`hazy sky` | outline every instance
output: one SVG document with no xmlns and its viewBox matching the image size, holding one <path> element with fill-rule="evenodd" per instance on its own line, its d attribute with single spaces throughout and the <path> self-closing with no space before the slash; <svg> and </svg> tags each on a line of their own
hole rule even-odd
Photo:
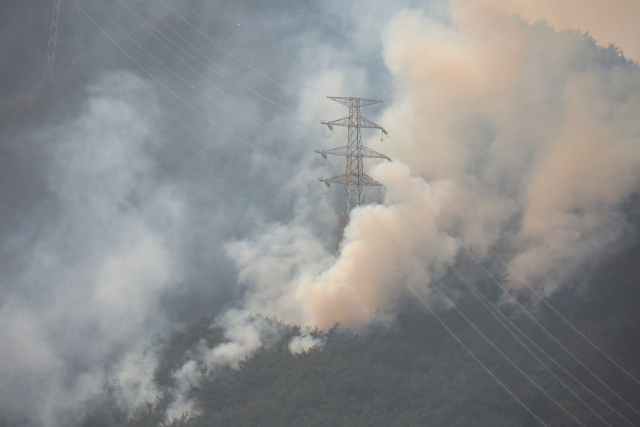
<svg viewBox="0 0 640 427">
<path fill-rule="evenodd" d="M 304 325 L 329 327 L 338 321 L 357 328 L 370 322 L 379 308 L 392 310 L 406 280 L 428 294 L 427 282 L 441 278 L 463 248 L 499 249 L 517 275 L 550 294 L 567 279 L 634 241 L 637 222 L 622 208 L 627 197 L 638 190 L 640 86 L 636 27 L 625 19 L 638 8 L 630 2 L 591 2 L 589 7 L 521 1 L 348 2 L 147 0 L 80 0 L 86 62 L 50 86 L 41 86 L 53 0 L 0 4 L 0 96 L 2 101 L 0 170 L 0 424 L 48 426 L 74 425 L 82 416 L 82 402 L 106 380 L 118 379 L 131 402 L 155 399 L 150 377 L 155 361 L 151 338 L 203 315 L 218 316 L 235 346 L 203 350 L 199 363 L 231 363 L 261 345 L 261 325 L 252 325 L 245 316 L 256 312 Z M 354 211 L 338 261 L 333 253 L 342 187 L 327 189 L 316 178 L 342 174 L 342 157 L 325 164 L 311 150 L 345 145 L 347 133 L 341 128 L 331 135 L 318 122 L 346 116 L 346 108 L 327 99 L 326 95 L 367 97 L 386 101 L 363 110 L 364 116 L 388 129 L 392 137 L 381 142 L 373 130 L 365 133 L 365 144 L 394 158 L 394 163 L 370 163 L 370 174 L 387 186 L 385 200 L 375 189 L 366 194 L 371 207 Z M 192 363 L 176 374 L 187 386 L 195 380 Z M 60 21 L 73 19 L 71 4 L 64 1 Z M 299 336 L 292 349 L 314 344 Z M 182 55 L 181 61 L 163 43 Z M 187 401 L 173 409 L 190 408 Z"/>
</svg>

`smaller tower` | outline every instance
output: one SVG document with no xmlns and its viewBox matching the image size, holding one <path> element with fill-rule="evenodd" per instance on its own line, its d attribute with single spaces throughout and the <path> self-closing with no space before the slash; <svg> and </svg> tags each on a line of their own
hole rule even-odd
<svg viewBox="0 0 640 427">
<path fill-rule="evenodd" d="M 339 246 L 343 236 L 345 228 L 349 222 L 350 210 L 354 207 L 364 204 L 364 186 L 382 186 L 382 184 L 365 174 L 363 160 L 365 158 L 377 158 L 391 160 L 386 156 L 362 145 L 361 128 L 367 128 L 380 129 L 386 136 L 387 130 L 361 116 L 360 111 L 362 107 L 382 102 L 380 101 L 361 98 L 345 97 L 327 97 L 350 108 L 348 117 L 328 122 L 321 122 L 333 130 L 333 126 L 344 126 L 348 128 L 348 142 L 347 146 L 326 150 L 315 150 L 315 152 L 322 155 L 326 160 L 328 154 L 346 157 L 346 174 L 327 179 L 318 178 L 329 187 L 332 182 L 345 185 L 338 231 L 336 254 L 339 254 Z"/>
<path fill-rule="evenodd" d="M 55 0 L 50 28 L 50 33 L 47 45 L 45 64 L 42 81 L 44 83 L 53 81 L 58 77 L 74 69 L 84 66 L 85 58 L 85 53 L 79 0 Z"/>
</svg>

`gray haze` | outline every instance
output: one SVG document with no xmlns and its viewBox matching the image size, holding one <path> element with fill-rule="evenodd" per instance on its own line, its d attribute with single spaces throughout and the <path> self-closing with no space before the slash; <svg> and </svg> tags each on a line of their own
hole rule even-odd
<svg viewBox="0 0 640 427">
<path fill-rule="evenodd" d="M 82 418 L 83 402 L 105 382 L 117 380 L 132 392 L 121 397 L 135 403 L 155 399 L 150 381 L 156 359 L 151 338 L 203 315 L 212 315 L 241 301 L 244 289 L 237 281 L 238 270 L 228 258 L 224 244 L 254 235 L 271 223 L 287 224 L 304 211 L 304 225 L 328 252 L 335 236 L 336 197 L 323 196 L 315 179 L 325 172 L 310 151 L 228 112 L 184 85 L 125 37 L 88 0 L 80 4 L 124 49 L 173 91 L 232 132 L 274 156 L 300 168 L 294 171 L 246 146 L 184 106 L 123 55 L 86 17 L 82 15 L 87 62 L 76 74 L 59 79 L 54 89 L 40 87 L 53 1 L 5 2 L 1 5 L 0 89 L 4 110 L 0 151 L 1 279 L 0 290 L 0 423 L 7 425 L 72 425 Z M 156 2 L 153 8 L 184 34 L 188 40 L 249 87 L 294 113 L 290 115 L 194 62 L 194 66 L 247 109 L 241 109 L 172 56 L 116 1 L 97 1 L 98 5 L 139 43 L 207 95 L 245 116 L 253 113 L 311 149 L 325 143 L 317 120 L 342 117 L 345 111 L 327 101 L 324 95 L 360 95 L 388 99 L 390 77 L 383 66 L 379 32 L 392 12 L 368 7 L 359 23 L 351 11 L 334 5 L 292 2 L 167 2 L 227 49 L 292 90 L 280 88 L 219 50 Z M 127 3 L 167 35 L 173 35 L 141 2 Z M 329 144 L 342 144 L 341 138 L 333 138 Z M 345 94 L 346 86 L 357 92 Z"/>
<path fill-rule="evenodd" d="M 234 365 L 278 333 L 249 316 L 257 312 L 306 326 L 330 327 L 337 321 L 356 327 L 380 320 L 378 308 L 393 310 L 404 279 L 427 293 L 427 281 L 441 278 L 463 248 L 496 246 L 519 275 L 551 294 L 566 278 L 635 241 L 635 227 L 622 208 L 627 197 L 638 190 L 640 77 L 637 65 L 580 32 L 557 32 L 543 24 L 530 24 L 492 8 L 461 2 L 438 2 L 154 1 L 151 8 L 249 91 L 185 56 L 196 72 L 173 56 L 117 1 L 100 0 L 95 3 L 145 49 L 197 89 L 188 86 L 129 40 L 88 0 L 81 6 L 123 49 L 178 96 L 210 119 L 200 116 L 142 71 L 83 16 L 86 63 L 52 85 L 40 86 L 52 1 L 6 2 L 0 6 L 0 68 L 2 108 L 0 164 L 0 425 L 73 426 L 82 419 L 85 400 L 107 381 L 119 381 L 124 407 L 156 399 L 151 378 L 156 361 L 154 338 L 202 316 L 217 316 L 217 323 L 227 327 L 228 345 L 204 349 L 175 374 L 179 389 L 197 384 L 200 366 Z M 326 95 L 367 97 L 386 101 L 363 110 L 366 117 L 388 128 L 393 138 L 380 142 L 371 131 L 365 143 L 395 158 L 394 164 L 371 164 L 371 175 L 388 186 L 385 199 L 373 190 L 366 196 L 375 205 L 354 211 L 339 261 L 333 255 L 341 188 L 324 189 L 316 177 L 342 174 L 340 157 L 325 165 L 309 149 L 343 146 L 346 136 L 342 130 L 325 139 L 318 121 L 345 117 L 347 109 L 326 99 Z M 208 61 L 175 36 L 143 2 L 127 0 L 126 5 L 208 65 Z M 166 417 L 198 409 L 179 397 Z M 319 342 L 303 334 L 289 346 L 294 353 Z M 213 40 L 209 41 L 171 13 L 170 5 Z M 219 44 L 252 66 L 248 67 L 215 46 Z"/>
</svg>

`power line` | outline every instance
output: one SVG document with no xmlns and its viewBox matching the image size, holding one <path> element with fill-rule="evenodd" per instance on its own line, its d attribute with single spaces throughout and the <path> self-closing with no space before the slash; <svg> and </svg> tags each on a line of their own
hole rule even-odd
<svg viewBox="0 0 640 427">
<path fill-rule="evenodd" d="M 489 344 L 513 367 L 520 373 L 535 387 L 555 404 L 564 412 L 578 424 L 585 427 L 581 422 L 545 390 L 538 384 L 511 359 L 476 326 L 441 290 L 435 284 L 434 287 L 465 320 L 471 327 Z M 522 405 L 540 422 L 544 425 L 544 423 L 532 412 L 492 373 L 486 367 L 457 337 L 414 290 L 405 282 L 409 288 L 421 301 L 447 330 L 474 358 L 497 381 Z M 370 215 L 383 230 L 389 234 L 388 232 L 369 210 Z"/>
<path fill-rule="evenodd" d="M 560 365 L 547 353 L 510 320 L 502 311 L 498 309 L 480 292 L 478 288 L 474 285 L 454 266 L 450 267 L 469 290 L 492 315 L 529 354 L 568 391 L 591 412 L 607 426 L 612 427 L 605 419 L 586 402 L 567 384 L 556 374 L 552 371 L 550 367 L 541 360 L 507 325 L 509 325 L 518 332 L 546 357 L 562 368 L 563 372 L 569 373 Z"/>
<path fill-rule="evenodd" d="M 127 12 L 131 15 L 164 46 L 172 52 L 178 59 L 206 82 L 246 111 L 265 125 L 270 127 L 265 127 L 257 123 L 250 120 L 245 116 L 235 111 L 220 103 L 203 92 L 198 90 L 203 96 L 225 109 L 257 126 L 259 126 L 271 133 L 281 136 L 294 143 L 306 149 L 311 151 L 311 149 L 289 136 L 261 118 L 221 89 L 218 85 L 206 78 L 204 74 L 198 71 L 190 64 L 179 55 L 169 46 L 156 36 L 155 32 L 180 49 L 196 61 L 219 74 L 221 74 L 210 67 L 188 52 L 168 38 L 157 29 L 128 6 L 124 1 L 120 0 L 120 2 Z M 154 57 L 159 63 L 160 61 Z"/>
<path fill-rule="evenodd" d="M 610 305 L 603 299 L 590 289 L 589 288 L 585 286 L 585 290 L 600 301 L 603 304 L 607 307 L 633 328 L 639 332 L 640 332 L 640 328 L 639 328 L 630 321 L 613 307 Z M 574 276 L 573 279 L 580 283 Z"/>
<path fill-rule="evenodd" d="M 621 365 L 611 357 L 595 343 L 585 335 L 552 305 L 532 287 L 518 276 L 514 276 L 523 284 L 535 295 L 549 308 L 569 326 L 577 333 L 595 349 L 604 356 L 624 373 L 633 381 L 640 385 L 640 381 L 637 379 Z M 513 272 L 510 266 L 506 264 L 498 254 L 490 248 L 488 248 L 501 262 L 508 269 Z"/>
<path fill-rule="evenodd" d="M 489 274 L 487 270 L 474 259 L 484 270 L 520 308 L 560 346 L 577 362 L 613 394 L 627 406 L 640 415 L 640 412 L 631 405 L 602 380 L 592 371 L 585 365 L 545 328 L 514 298 L 506 290 L 495 278 Z M 577 382 L 611 410 L 630 424 L 635 425 L 621 414 L 605 401 L 598 396 L 580 382 L 573 375 L 568 374 Z M 569 323 L 571 327 L 594 346 L 611 361 L 615 364 L 635 381 L 638 381 L 622 367 L 605 353 L 575 327 Z M 508 265 L 490 248 L 489 248 L 496 257 L 509 269 Z M 549 307 L 562 317 L 565 322 L 569 321 L 552 307 Z M 545 304 L 550 305 L 544 298 L 538 295 L 540 299 L 542 299 Z M 422 200 L 426 206 L 433 210 L 429 204 Z M 536 292 L 527 285 L 534 293 Z M 417 229 L 424 235 L 419 228 Z"/>
<path fill-rule="evenodd" d="M 503 292 L 509 296 L 530 318 L 566 352 L 599 382 L 627 406 L 636 413 L 640 415 L 640 412 L 637 410 L 617 393 L 584 364 L 545 328 L 514 298 L 507 291 L 494 277 L 490 275 L 488 271 L 472 257 L 477 264 L 481 266 L 484 271 L 502 288 Z M 580 382 L 573 375 L 569 374 L 578 383 L 612 411 L 632 425 L 635 425 L 623 415 Z M 571 325 L 576 331 L 598 349 L 600 349 L 572 325 Z M 489 248 L 496 257 L 509 269 L 508 265 L 490 248 Z M 600 350 L 609 360 L 616 364 L 610 357 Z M 540 299 L 542 299 L 545 304 L 549 304 L 544 298 L 538 295 Z M 423 199 L 422 201 L 426 206 L 433 210 Z M 619 364 L 618 367 L 627 373 Z M 565 317 L 558 313 L 558 316 Z M 529 287 L 534 293 L 536 292 Z M 567 322 L 569 320 L 563 319 Z M 633 376 L 630 377 L 635 380 Z"/>
<path fill-rule="evenodd" d="M 490 345 L 512 366 L 520 373 L 535 387 L 578 424 L 584 427 L 587 427 L 581 422 L 545 390 L 538 384 L 525 372 L 494 343 L 483 333 L 477 325 L 473 322 L 454 304 L 452 300 L 447 297 L 435 284 L 434 287 L 445 299 L 460 316 L 464 318 L 467 323 Z"/>
<path fill-rule="evenodd" d="M 514 328 L 519 332 L 531 343 L 538 349 L 564 372 L 580 385 L 593 396 L 606 406 L 613 412 L 634 427 L 636 425 L 628 419 L 599 396 L 587 387 L 581 382 L 572 374 L 568 371 L 547 353 L 522 331 L 506 317 L 503 313 L 496 309 L 499 313 L 505 317 Z M 605 423 L 605 424 L 609 425 L 599 414 L 578 396 L 575 393 L 575 392 L 552 372 L 551 372 L 549 368 L 536 357 L 520 340 L 518 340 L 541 364 L 544 367 L 557 379 L 581 402 L 590 409 L 590 411 Z M 381 223 L 375 217 L 371 211 L 367 208 L 370 215 L 375 221 L 379 227 L 381 227 L 393 242 L 395 243 L 395 241 L 391 235 Z M 618 398 L 629 406 L 630 405 L 609 387 L 605 384 L 591 371 L 582 364 L 583 367 L 611 391 Z M 464 283 L 473 286 L 467 278 L 461 273 L 456 269 Z M 481 264 L 479 264 L 488 275 L 497 283 L 496 279 L 491 275 L 489 273 Z M 532 317 L 532 320 L 542 328 L 546 331 L 546 330 L 536 319 Z M 422 231 L 419 226 L 415 228 L 426 238 L 429 239 Z M 559 346 L 560 344 L 568 353 L 568 349 L 558 342 Z M 493 314 L 493 312 L 486 305 L 485 307 Z M 513 334 L 505 325 L 503 325 L 509 332 Z M 512 297 L 508 293 L 507 294 L 511 299 Z M 473 257 L 472 259 L 478 263 Z M 516 300 L 516 302 L 520 307 L 520 305 Z M 569 352 L 574 358 L 573 354 Z M 631 409 L 635 410 L 632 406 Z M 551 336 L 553 337 L 555 341 L 555 337 Z M 424 203 L 428 206 L 428 204 Z M 523 310 L 525 309 L 521 307 Z"/>
<path fill-rule="evenodd" d="M 294 115 L 294 113 L 278 103 L 268 98 L 251 88 L 247 86 L 229 72 L 216 63 L 205 54 L 191 43 L 176 30 L 151 7 L 144 0 L 138 0 L 142 3 L 162 22 L 174 33 L 190 47 L 216 66 L 222 70 L 222 73 L 207 66 L 213 71 L 235 84 L 266 101 L 289 115 Z M 210 41 L 212 43 L 219 47 L 233 57 L 235 56 L 225 49 L 221 47 L 216 43 L 186 20 L 174 10 L 167 5 L 167 7 L 171 10 L 180 18 Z"/>
<path fill-rule="evenodd" d="M 547 425 L 502 382 L 465 344 L 461 340 L 446 324 L 437 314 L 409 284 L 400 278 L 411 291 L 447 331 L 482 368 L 506 391 L 543 426 L 547 427 Z"/>
<path fill-rule="evenodd" d="M 634 411 L 639 412 L 632 406 L 610 387 L 604 382 L 581 362 L 563 345 L 554 337 L 529 313 L 516 301 L 515 301 L 532 319 L 537 324 L 549 335 L 584 368 L 611 392 L 624 403 Z M 600 397 L 588 388 L 574 376 L 567 371 L 552 358 L 548 357 L 566 373 L 586 390 L 609 408 L 613 412 L 632 425 L 634 425 L 631 421 L 610 405 Z M 426 238 L 428 238 L 422 231 L 419 226 L 415 228 Z M 520 331 L 531 342 L 538 347 L 527 335 Z M 376 218 L 376 223 L 388 233 Z M 429 208 L 432 209 L 430 205 L 421 199 L 424 204 Z M 369 209 L 369 214 L 375 219 L 372 212 Z M 502 286 L 501 287 L 504 292 L 511 297 Z M 481 267 L 489 274 L 483 266 Z M 390 237 L 395 242 L 396 241 L 391 237 Z M 495 280 L 496 279 L 491 276 Z"/>
<path fill-rule="evenodd" d="M 535 324 L 561 348 L 577 363 L 603 386 L 630 409 L 640 416 L 640 412 L 623 398 L 587 366 L 576 356 L 557 338 L 543 325 L 519 302 L 508 291 L 482 264 L 476 261 L 476 262 L 483 270 L 503 291 Z M 623 418 L 624 417 L 607 404 L 607 407 Z M 599 400 L 604 403 L 600 398 Z"/>
<path fill-rule="evenodd" d="M 99 29 L 106 38 L 110 41 L 126 56 L 159 85 L 197 114 L 201 116 L 206 120 L 218 127 L 234 138 L 257 151 L 277 161 L 282 164 L 296 170 L 296 167 L 282 160 L 275 157 L 238 136 L 203 113 L 169 88 L 161 82 L 151 73 L 139 63 L 120 46 L 84 9 L 85 8 L 80 7 L 81 12 Z M 90 1 L 100 10 L 101 10 L 92 0 Z"/>
<path fill-rule="evenodd" d="M 85 12 L 87 11 L 81 10 L 109 39 L 111 41 L 128 57 L 137 65 L 144 71 L 148 74 L 157 82 L 161 85 L 180 100 L 200 114 L 204 116 L 204 115 L 184 100 L 178 96 L 161 83 L 152 75 L 145 69 L 136 61 L 129 55 L 112 39 L 106 33 L 102 28 L 98 26 L 94 20 Z M 148 54 L 154 59 L 157 61 L 158 60 L 145 49 L 136 42 L 125 32 L 110 18 L 105 14 L 106 17 L 121 31 L 128 37 L 140 48 Z M 264 154 L 268 155 L 276 160 L 285 163 L 280 160 L 272 156 L 256 147 L 236 136 L 236 138 L 241 139 L 242 141 L 250 146 L 255 149 L 262 152 Z M 187 82 L 179 76 L 169 69 L 169 71 L 170 71 L 184 82 L 189 85 L 192 89 L 197 90 L 195 87 Z M 207 117 L 204 118 L 206 118 L 221 128 L 229 133 L 233 136 L 235 136 L 218 124 Z M 104 12 L 92 1 L 93 5 L 104 14 Z M 549 398 L 553 400 L 553 398 L 547 394 L 544 390 L 541 389 L 539 390 L 546 394 Z M 458 310 L 461 315 L 464 316 L 467 321 L 469 321 L 463 313 Z M 486 339 L 486 335 L 485 337 L 478 329 L 475 330 L 481 334 L 482 334 L 485 339 Z M 580 423 L 574 416 L 573 418 L 574 420 L 580 424 Z M 345 223 L 345 227 L 348 222 L 348 215 L 347 217 L 347 221 Z M 333 122 L 333 124 L 340 125 L 340 124 Z M 494 346 L 495 349 L 499 351 L 499 349 Z M 385 156 L 379 155 L 381 156 L 385 158 L 387 157 Z M 447 299 L 451 304 L 451 302 L 447 297 Z M 160 63 L 164 66 L 165 65 L 158 61 Z M 362 158 L 362 155 L 360 155 L 360 158 Z M 555 403 L 559 405 L 558 403 L 554 401 Z M 514 365 L 518 370 L 517 366 Z M 328 153 L 331 154 L 335 154 L 333 153 Z M 166 66 L 164 67 L 168 69 Z M 439 289 L 437 290 L 441 292 Z M 565 409 L 561 407 L 563 410 Z M 568 413 L 568 415 L 572 415 L 570 414 Z M 175 54 L 173 51 L 172 52 Z"/>
<path fill-rule="evenodd" d="M 255 148 L 257 147 L 251 146 L 256 149 L 257 149 L 257 150 L 262 152 L 262 150 Z M 89 19 L 91 19 L 92 21 L 93 22 L 94 22 L 94 25 L 95 23 L 95 21 L 89 17 Z M 133 58 L 132 58 L 128 55 L 127 55 L 129 58 L 133 60 Z M 184 100 L 182 100 L 182 99 L 178 97 L 180 100 L 184 102 Z M 171 93 L 175 95 L 176 94 L 170 91 Z M 83 9 L 83 13 L 85 13 L 86 15 L 86 13 Z M 136 62 L 136 63 L 139 67 L 140 65 Z M 137 45 L 140 47 L 144 50 L 141 46 Z M 147 71 L 143 68 L 143 69 L 145 72 Z M 268 154 L 263 152 L 263 153 L 268 155 Z M 275 159 L 279 161 L 281 160 L 277 159 Z M 157 81 L 157 79 L 156 80 L 155 78 L 153 79 Z M 114 41 L 112 39 L 109 40 Z M 152 76 L 151 76 L 152 78 L 154 77 Z M 182 79 L 181 79 L 181 80 L 185 81 Z M 192 88 L 194 87 L 192 86 L 191 86 Z M 118 28 L 120 29 L 119 26 Z M 147 73 L 149 74 L 148 71 Z M 133 61 L 135 62 L 135 60 Z M 270 157 L 272 157 L 271 155 Z M 290 164 L 289 166 L 291 166 Z M 95 6 L 95 3 L 94 4 Z M 97 5 L 96 6 L 97 8 Z M 99 9 L 99 8 L 98 7 L 98 9 Z M 113 21 L 112 20 L 112 22 L 113 22 Z M 115 24 L 115 23 L 114 22 L 114 24 Z M 96 23 L 96 25 L 97 25 L 97 24 Z M 117 27 L 117 24 L 116 25 Z M 102 29 L 101 28 L 101 30 L 102 30 Z M 103 32 L 104 34 L 104 31 Z M 106 36 L 106 33 L 105 34 Z M 126 33 L 125 34 L 126 36 Z M 135 44 L 135 41 L 134 42 Z M 136 44 L 137 44 L 137 43 L 136 42 Z M 119 47 L 119 46 L 118 45 L 118 47 Z M 146 50 L 145 51 L 146 53 Z M 148 52 L 147 51 L 147 53 L 148 53 Z M 125 54 L 126 54 L 126 53 L 125 52 Z M 152 55 L 152 57 L 153 57 L 153 56 Z M 155 59 L 155 58 L 154 57 L 154 59 Z M 141 68 L 142 68 L 142 67 L 141 66 Z M 175 73 L 174 72 L 174 74 L 175 74 Z M 158 82 L 158 83 L 159 83 L 160 82 Z M 164 85 L 163 86 L 164 88 Z M 166 87 L 165 88 L 166 90 Z M 192 106 L 192 108 L 193 108 L 193 107 Z M 223 129 L 224 129 L 224 128 L 223 127 Z M 226 129 L 225 128 L 225 130 L 226 130 Z M 249 145 L 250 145 L 250 144 L 249 143 Z"/>
<path fill-rule="evenodd" d="M 579 380 L 538 345 L 499 310 L 496 308 L 494 309 L 533 345 L 566 374 L 583 388 L 614 413 L 633 426 L 636 425 L 623 415 Z M 589 369 L 583 364 L 563 345 L 552 335 L 514 298 L 510 295 L 507 291 L 486 269 L 483 265 L 478 262 L 472 254 L 468 253 L 469 257 L 482 268 L 485 273 L 498 285 L 509 298 L 515 302 L 520 309 L 521 309 L 559 345 L 575 360 L 611 392 L 633 410 L 637 412 L 633 407 L 622 398 Z M 482 298 L 486 299 L 468 279 L 462 275 L 460 278 L 466 284 L 474 288 Z M 369 210 L 370 215 L 375 219 L 376 223 L 390 236 L 389 232 L 385 229 L 373 215 L 373 213 Z M 433 240 L 425 234 L 418 225 L 414 228 L 419 231 L 426 239 Z M 422 201 L 426 206 L 432 209 L 423 199 Z M 454 267 L 451 267 L 460 275 L 462 274 Z M 573 390 L 569 389 L 573 394 Z M 594 411 L 589 407 L 592 412 Z"/>
<path fill-rule="evenodd" d="M 200 30 L 192 24 L 169 5 L 166 3 L 163 4 L 170 10 L 181 20 L 202 36 L 212 44 L 223 51 L 230 56 L 253 71 L 260 75 L 266 79 L 285 89 L 295 93 L 294 90 L 287 87 L 281 83 L 273 79 L 262 72 L 253 67 L 234 54 L 230 51 L 221 46 Z M 150 9 L 168 26 L 169 26 L 144 0 L 138 0 L 143 3 Z"/>
</svg>

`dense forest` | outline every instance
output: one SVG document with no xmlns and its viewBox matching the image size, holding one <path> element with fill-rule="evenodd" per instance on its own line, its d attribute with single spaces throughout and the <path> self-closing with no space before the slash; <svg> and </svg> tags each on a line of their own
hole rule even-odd
<svg viewBox="0 0 640 427">
<path fill-rule="evenodd" d="M 139 427 L 167 424 L 176 427 L 233 426 L 533 426 L 539 423 L 480 367 L 424 307 L 409 298 L 394 321 L 357 334 L 338 325 L 326 332 L 306 331 L 325 343 L 294 355 L 287 347 L 292 337 L 301 334 L 300 326 L 280 324 L 277 319 L 267 319 L 282 332 L 278 338 L 241 362 L 238 369 L 225 368 L 208 371 L 206 364 L 200 365 L 204 381 L 188 390 L 189 398 L 197 402 L 197 411 L 183 413 L 182 418 L 166 419 L 166 410 L 175 398 L 175 373 L 204 344 L 210 349 L 224 341 L 224 329 L 212 325 L 215 319 L 203 318 L 163 339 L 160 362 L 154 373 L 154 381 L 161 393 L 154 402 L 137 406 L 130 420 L 117 401 L 118 384 L 105 383 L 104 388 L 87 402 L 88 414 L 84 426 L 129 425 Z M 636 357 L 640 335 L 637 312 L 631 307 L 639 302 L 633 275 L 640 248 L 636 247 L 622 254 L 603 268 L 591 288 L 582 290 L 582 296 L 576 299 L 577 286 L 548 300 L 624 366 L 637 375 L 640 367 Z M 586 425 L 605 425 L 533 359 L 489 314 L 471 294 L 449 277 L 438 285 L 457 295 L 457 306 L 520 367 L 553 398 Z M 562 410 L 496 353 L 459 315 L 440 304 L 435 310 L 479 359 L 520 399 L 549 426 L 577 425 Z M 637 407 L 640 403 L 640 388 L 560 321 L 556 315 L 522 295 L 519 301 L 537 314 L 537 319 L 595 373 L 631 404 Z M 500 309 L 555 359 L 613 408 L 634 423 L 639 418 L 574 361 L 515 307 L 504 303 Z M 554 368 L 557 375 L 610 425 L 622 425 L 623 420 L 563 373 Z M 480 280 L 479 287 L 485 295 L 497 304 L 502 294 L 498 286 L 489 280 Z M 472 267 L 466 264 L 468 275 Z"/>
</svg>

